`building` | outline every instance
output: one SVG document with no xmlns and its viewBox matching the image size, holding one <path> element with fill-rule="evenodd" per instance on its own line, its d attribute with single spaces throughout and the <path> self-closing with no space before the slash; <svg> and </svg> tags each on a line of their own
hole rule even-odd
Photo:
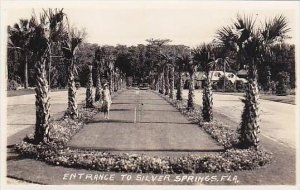
<svg viewBox="0 0 300 190">
<path fill-rule="evenodd" d="M 202 72 L 196 72 L 195 75 L 195 88 L 202 88 L 203 81 L 207 78 L 206 77 L 205 73 L 201 71 Z M 243 77 L 240 77 L 231 72 L 225 72 L 225 75 L 229 81 L 230 80 L 233 84 L 234 83 L 237 81 L 241 81 L 245 83 L 248 81 Z M 211 79 L 212 83 L 217 83 L 224 74 L 224 72 L 222 71 L 211 71 L 209 72 L 209 76 Z M 182 76 L 184 84 L 184 88 L 188 88 L 189 78 L 189 73 L 185 72 Z M 242 75 L 240 76 L 245 76 L 241 73 Z"/>
</svg>

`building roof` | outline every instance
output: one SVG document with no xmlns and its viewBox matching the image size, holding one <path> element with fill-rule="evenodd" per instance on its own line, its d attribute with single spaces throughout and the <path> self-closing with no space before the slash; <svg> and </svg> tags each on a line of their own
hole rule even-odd
<svg viewBox="0 0 300 190">
<path fill-rule="evenodd" d="M 240 69 L 237 73 L 237 75 L 242 75 L 246 76 L 247 74 L 247 70 L 243 69 L 241 71 Z"/>
</svg>

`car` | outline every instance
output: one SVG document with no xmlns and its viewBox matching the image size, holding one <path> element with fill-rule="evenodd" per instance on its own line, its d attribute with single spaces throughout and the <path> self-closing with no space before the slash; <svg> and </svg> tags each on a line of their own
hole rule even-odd
<svg viewBox="0 0 300 190">
<path fill-rule="evenodd" d="M 139 89 L 139 87 L 137 83 L 133 83 L 131 87 L 131 89 Z"/>
<path fill-rule="evenodd" d="M 148 83 L 142 83 L 139 85 L 139 89 L 142 90 L 146 90 L 150 89 L 150 87 Z"/>
</svg>

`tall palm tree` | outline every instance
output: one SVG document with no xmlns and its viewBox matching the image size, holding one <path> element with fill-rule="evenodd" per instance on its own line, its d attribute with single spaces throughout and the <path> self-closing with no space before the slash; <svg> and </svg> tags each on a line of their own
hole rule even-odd
<svg viewBox="0 0 300 190">
<path fill-rule="evenodd" d="M 92 66 L 93 65 L 89 64 L 89 73 L 87 85 L 86 94 L 86 107 L 91 108 L 93 107 L 93 98 L 92 93 L 93 95 L 92 91 L 93 85 L 92 70 Z"/>
<path fill-rule="evenodd" d="M 177 87 L 176 98 L 177 100 L 181 100 L 183 99 L 182 95 L 183 87 L 182 74 L 186 66 L 190 60 L 188 56 L 188 55 L 184 54 L 186 53 L 181 52 L 176 58 L 175 64 L 176 62 L 176 68 L 178 75 Z"/>
<path fill-rule="evenodd" d="M 19 24 L 17 22 L 13 27 L 9 27 L 8 34 L 8 48 L 15 50 L 13 51 L 17 51 L 21 52 L 21 55 L 24 68 L 24 88 L 27 89 L 28 87 L 28 58 L 29 54 L 28 49 L 30 33 L 31 33 L 31 29 L 29 27 L 29 21 L 26 19 L 20 19 Z"/>
<path fill-rule="evenodd" d="M 96 101 L 102 100 L 101 99 L 101 89 L 102 91 L 101 84 L 101 71 L 100 73 L 102 66 L 103 68 L 103 63 L 104 59 L 103 58 L 103 54 L 100 47 L 98 47 L 95 52 L 95 69 L 96 83 L 95 100 Z"/>
<path fill-rule="evenodd" d="M 107 68 L 108 66 L 110 77 L 109 75 L 110 83 L 110 93 L 112 94 L 114 91 L 114 77 L 115 73 L 114 69 L 115 71 L 114 58 L 112 54 L 107 57 L 108 58 L 107 61 Z"/>
<path fill-rule="evenodd" d="M 176 59 L 174 51 L 172 53 L 172 50 L 170 50 L 167 52 L 162 54 L 163 58 L 166 62 L 168 70 L 167 74 L 169 79 L 168 80 L 169 98 L 173 99 L 174 98 L 174 94 L 175 78 L 175 63 Z"/>
<path fill-rule="evenodd" d="M 213 119 L 213 96 L 211 82 L 212 73 L 209 72 L 214 69 L 219 62 L 219 58 L 217 61 L 215 57 L 213 50 L 213 45 L 211 44 L 206 44 L 204 43 L 198 47 L 192 51 L 193 57 L 194 62 L 204 71 L 206 77 L 204 81 L 203 88 L 203 93 L 202 100 L 203 98 L 202 105 L 202 116 L 204 121 L 207 122 L 211 122 Z"/>
<path fill-rule="evenodd" d="M 167 61 L 164 61 L 164 73 L 165 85 L 164 89 L 165 87 L 165 91 L 164 95 L 169 95 L 170 87 L 169 75 L 170 71 L 169 69 L 170 69 L 169 65 Z"/>
<path fill-rule="evenodd" d="M 185 69 L 188 71 L 190 79 L 189 80 L 189 86 L 188 99 L 187 106 L 189 110 L 191 110 L 195 108 L 195 86 L 194 80 L 195 76 L 195 72 L 197 71 L 197 65 L 193 61 L 192 56 L 190 51 L 186 51 L 177 57 L 177 61 L 181 64 L 184 65 Z M 177 88 L 181 91 L 179 92 L 181 95 L 182 87 L 182 82 L 180 81 L 178 85 L 181 87 Z M 180 74 L 179 81 L 180 79 L 181 81 L 181 72 Z M 181 70 L 179 71 L 180 73 L 181 71 Z M 178 92 L 177 93 L 178 95 Z"/>
<path fill-rule="evenodd" d="M 172 41 L 169 39 L 155 39 L 151 38 L 146 40 L 149 44 L 150 47 L 156 48 L 158 56 L 158 60 L 156 66 L 157 66 L 157 70 L 158 80 L 157 80 L 159 87 L 159 91 L 161 94 L 165 94 L 166 83 L 165 74 L 165 65 L 162 61 L 163 57 L 162 54 L 162 50 L 163 46 Z"/>
<path fill-rule="evenodd" d="M 39 21 L 34 14 L 29 22 L 29 26 L 31 29 L 28 48 L 32 53 L 35 64 L 36 84 L 35 93 L 36 91 L 36 103 L 35 101 L 36 109 L 36 119 L 34 139 L 34 143 L 44 142 L 48 141 L 49 124 L 50 116 L 50 104 L 48 92 L 48 88 L 49 88 L 46 76 L 46 64 L 49 59 L 50 45 L 51 42 L 56 42 L 61 40 L 62 30 L 61 24 L 62 24 L 65 15 L 62 10 L 54 9 L 52 15 L 49 15 L 45 12 L 40 16 Z M 53 31 L 49 34 L 49 29 Z"/>
<path fill-rule="evenodd" d="M 228 47 L 237 52 L 237 54 L 243 57 L 247 64 L 248 68 L 248 81 L 245 92 L 245 99 L 243 100 L 244 106 L 241 124 L 239 130 L 240 135 L 239 140 L 239 145 L 244 148 L 253 147 L 258 147 L 259 143 L 258 133 L 260 132 L 260 121 L 259 117 L 260 113 L 259 104 L 259 95 L 257 79 L 257 65 L 263 63 L 264 57 L 272 52 L 271 51 L 270 47 L 277 43 L 281 43 L 287 37 L 286 33 L 290 30 L 287 26 L 287 19 L 281 15 L 265 21 L 263 25 L 259 27 L 255 27 L 255 19 L 251 16 L 243 16 L 238 15 L 236 20 L 232 26 L 224 27 L 217 32 L 217 37 L 224 46 Z"/>
<path fill-rule="evenodd" d="M 74 57 L 79 48 L 79 46 L 83 41 L 84 38 L 86 34 L 84 31 L 80 31 L 75 28 L 71 28 L 66 32 L 66 36 L 64 41 L 62 43 L 62 50 L 64 58 L 64 61 L 68 68 L 67 79 L 68 77 L 68 106 L 66 114 L 67 115 L 74 119 L 78 117 L 78 111 L 76 97 L 75 76 L 77 72 L 76 70 Z"/>
</svg>

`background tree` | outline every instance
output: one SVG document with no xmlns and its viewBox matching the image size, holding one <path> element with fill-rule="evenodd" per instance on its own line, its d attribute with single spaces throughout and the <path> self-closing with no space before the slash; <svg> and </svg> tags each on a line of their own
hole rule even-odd
<svg viewBox="0 0 300 190">
<path fill-rule="evenodd" d="M 290 80 L 289 74 L 286 72 L 279 72 L 277 75 L 278 80 L 277 78 L 278 83 L 276 85 L 276 94 L 279 95 L 288 95 L 288 92 Z"/>
<path fill-rule="evenodd" d="M 19 51 L 21 55 L 21 59 L 20 59 L 22 63 L 24 75 L 24 88 L 27 89 L 28 87 L 28 58 L 29 54 L 28 49 L 30 33 L 31 33 L 31 29 L 29 27 L 29 21 L 26 19 L 20 19 L 19 24 L 18 23 L 14 24 L 14 26 L 8 28 L 8 48 L 13 50 L 14 51 Z"/>
</svg>

